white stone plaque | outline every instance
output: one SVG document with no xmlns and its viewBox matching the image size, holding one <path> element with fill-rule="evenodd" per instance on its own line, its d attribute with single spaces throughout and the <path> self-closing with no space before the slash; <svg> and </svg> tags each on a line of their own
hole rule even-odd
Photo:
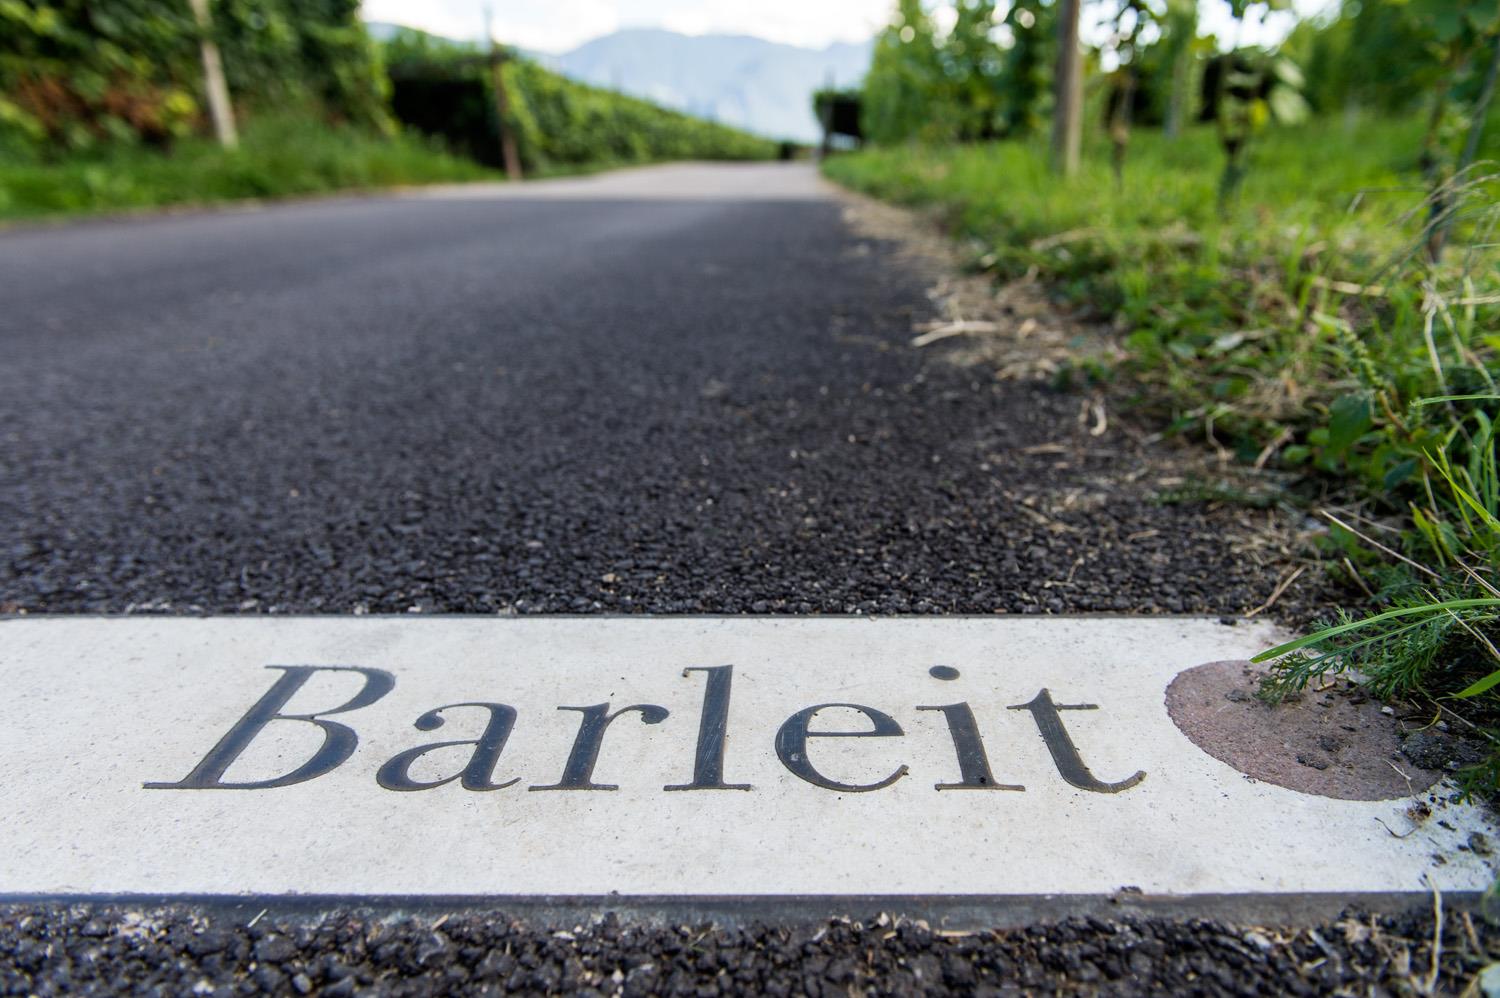
<svg viewBox="0 0 1500 998">
<path fill-rule="evenodd" d="M 1447 802 L 1452 787 L 1438 785 L 1439 812 L 1423 820 L 1405 800 L 1339 801 L 1253 780 L 1202 751 L 1168 717 L 1163 692 L 1178 672 L 1211 661 L 1248 658 L 1281 638 L 1270 627 L 1193 619 L 1023 618 L 49 618 L 0 620 L 0 894 L 650 895 L 681 896 L 1106 894 L 1132 888 L 1150 894 L 1465 890 L 1486 888 L 1495 875 L 1472 833 L 1491 834 L 1478 808 Z"/>
</svg>

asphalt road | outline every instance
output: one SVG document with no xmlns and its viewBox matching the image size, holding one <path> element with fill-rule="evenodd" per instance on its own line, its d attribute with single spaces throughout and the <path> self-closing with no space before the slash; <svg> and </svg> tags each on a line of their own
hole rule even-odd
<svg viewBox="0 0 1500 998">
<path fill-rule="evenodd" d="M 913 321 L 932 314 L 922 286 L 877 245 L 843 227 L 839 202 L 807 166 L 675 166 L 517 188 L 481 187 L 0 232 L 0 612 L 655 612 L 668 613 L 1238 611 L 1259 604 L 1276 580 L 1235 552 L 1224 520 L 1200 506 L 1161 506 L 1146 452 L 1116 432 L 1094 440 L 1077 421 L 1079 399 L 1044 387 L 1008 385 L 908 345 Z"/>
<path fill-rule="evenodd" d="M 887 613 L 1238 612 L 1263 601 L 1276 579 L 1243 551 L 1231 512 L 1156 501 L 1175 459 L 1115 429 L 1095 438 L 1078 422 L 1079 397 L 951 364 L 945 347 L 911 348 L 912 323 L 933 316 L 923 285 L 882 246 L 845 228 L 839 202 L 806 167 L 681 167 L 513 188 L 470 188 L 0 232 L 0 613 L 157 612 Z M 1184 920 L 1081 921 L 958 937 L 880 922 L 687 929 L 656 924 L 518 925 L 505 910 L 399 917 L 397 912 L 290 919 L 178 905 L 165 909 L 0 905 L 0 993 L 403 993 L 579 990 L 637 993 L 1313 993 L 1344 987 L 1397 987 L 1427 961 L 1421 919 L 1278 933 Z M 1459 983 L 1488 957 L 1452 927 L 1441 984 Z"/>
</svg>

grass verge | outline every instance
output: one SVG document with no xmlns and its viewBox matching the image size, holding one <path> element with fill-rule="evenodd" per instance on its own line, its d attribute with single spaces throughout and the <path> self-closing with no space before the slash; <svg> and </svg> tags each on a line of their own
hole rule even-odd
<svg viewBox="0 0 1500 998">
<path fill-rule="evenodd" d="M 301 114 L 262 115 L 246 123 L 239 150 L 225 151 L 207 139 L 182 140 L 167 151 L 135 146 L 52 161 L 39 154 L 9 153 L 0 159 L 0 219 L 19 219 L 332 192 L 342 190 L 497 178 L 492 171 L 442 151 L 436 144 L 407 134 L 387 137 L 352 127 L 331 125 Z"/>
<path fill-rule="evenodd" d="M 1494 421 L 1500 414 L 1500 269 L 1494 249 L 1500 187 L 1493 167 L 1476 169 L 1455 192 L 1457 240 L 1439 266 L 1421 254 L 1429 209 L 1418 167 L 1419 121 L 1317 122 L 1257 137 L 1245 186 L 1226 217 L 1214 203 L 1221 156 L 1212 131 L 1195 130 L 1172 142 L 1155 133 L 1135 138 L 1122 187 L 1113 183 L 1102 139 L 1073 181 L 1054 178 L 1038 143 L 882 148 L 828 160 L 831 178 L 877 197 L 936 209 L 956 234 L 976 242 L 975 263 L 1003 280 L 1033 274 L 1120 332 L 1130 390 L 1174 431 L 1196 436 L 1243 461 L 1295 473 L 1320 499 L 1330 523 L 1324 562 L 1370 596 L 1368 617 L 1351 615 L 1295 646 L 1275 650 L 1273 695 L 1296 689 L 1326 673 L 1355 670 L 1379 693 L 1427 704 L 1434 722 L 1451 720 L 1485 743 L 1490 758 L 1466 773 L 1472 787 L 1500 788 L 1500 751 L 1493 728 L 1500 711 L 1500 481 L 1496 470 Z M 1083 377 L 1109 379 L 1117 374 L 1090 361 Z M 1500 153 L 1493 128 L 1486 155 Z"/>
</svg>

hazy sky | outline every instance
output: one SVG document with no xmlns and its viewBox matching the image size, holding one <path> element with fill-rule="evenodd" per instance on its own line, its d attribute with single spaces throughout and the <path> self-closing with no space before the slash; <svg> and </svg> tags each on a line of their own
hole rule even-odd
<svg viewBox="0 0 1500 998">
<path fill-rule="evenodd" d="M 505 42 L 541 51 L 559 52 L 623 27 L 660 27 L 688 34 L 721 33 L 747 34 L 808 47 L 822 47 L 837 41 L 859 41 L 869 38 L 888 20 L 895 0 L 492 0 L 497 35 Z M 366 19 L 404 24 L 452 37 L 469 38 L 482 36 L 484 0 L 363 0 Z M 1276 14 L 1246 34 L 1245 43 L 1278 41 L 1290 27 L 1291 14 Z M 1204 33 L 1224 32 L 1229 22 L 1225 0 L 1201 0 Z M 1330 9 L 1338 0 L 1293 0 L 1298 12 L 1309 14 Z"/>
<path fill-rule="evenodd" d="M 792 44 L 821 48 L 835 41 L 860 41 L 871 37 L 887 20 L 893 0 L 492 0 L 497 35 L 505 42 L 543 51 L 562 51 L 623 27 L 660 27 L 688 34 L 722 33 L 747 34 Z M 483 35 L 483 0 L 363 0 L 366 19 L 405 24 L 454 37 Z"/>
</svg>

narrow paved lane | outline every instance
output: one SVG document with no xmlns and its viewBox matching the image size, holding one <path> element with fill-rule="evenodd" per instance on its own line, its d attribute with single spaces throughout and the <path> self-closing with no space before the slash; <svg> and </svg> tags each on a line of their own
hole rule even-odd
<svg viewBox="0 0 1500 998">
<path fill-rule="evenodd" d="M 1094 441 L 1077 426 L 1077 398 L 991 381 L 906 345 L 913 320 L 929 310 L 922 286 L 841 224 L 839 200 L 805 166 L 676 166 L 512 189 L 472 188 L 0 233 L 0 607 L 12 612 L 162 610 L 234 612 L 897 612 L 1228 611 L 1259 603 L 1271 581 L 1232 552 L 1222 526 L 1200 510 L 1157 505 L 1143 455 L 1115 434 Z"/>
</svg>

